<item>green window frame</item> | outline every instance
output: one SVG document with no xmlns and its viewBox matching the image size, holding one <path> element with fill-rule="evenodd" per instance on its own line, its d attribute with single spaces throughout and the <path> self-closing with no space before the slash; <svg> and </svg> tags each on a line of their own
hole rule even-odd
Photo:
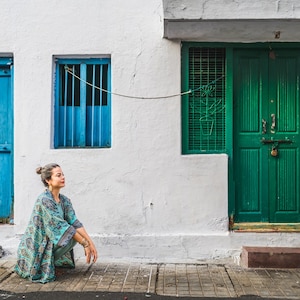
<svg viewBox="0 0 300 300">
<path fill-rule="evenodd" d="M 190 90 L 192 92 L 182 96 L 182 154 L 225 153 L 226 151 L 226 105 L 225 101 L 226 97 L 226 49 L 223 47 L 215 47 L 193 43 L 184 43 L 182 46 L 182 90 L 186 91 Z"/>
</svg>

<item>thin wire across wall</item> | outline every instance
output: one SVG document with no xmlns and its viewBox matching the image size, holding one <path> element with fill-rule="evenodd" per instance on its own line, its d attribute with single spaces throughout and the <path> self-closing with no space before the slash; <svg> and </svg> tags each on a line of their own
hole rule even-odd
<svg viewBox="0 0 300 300">
<path fill-rule="evenodd" d="M 213 84 L 224 77 L 226 75 L 223 75 L 204 86 L 200 86 L 200 87 L 176 94 L 169 95 L 165 96 L 147 97 L 143 97 L 126 95 L 118 93 L 112 92 L 94 85 L 92 83 L 88 82 L 77 75 L 67 66 L 65 66 L 65 70 L 71 75 L 75 78 L 94 88 L 112 95 L 115 95 L 121 97 L 135 99 L 141 99 L 145 100 L 156 99 L 164 99 L 176 97 L 194 93 L 194 92 L 204 88 L 205 86 L 209 86 Z"/>
</svg>

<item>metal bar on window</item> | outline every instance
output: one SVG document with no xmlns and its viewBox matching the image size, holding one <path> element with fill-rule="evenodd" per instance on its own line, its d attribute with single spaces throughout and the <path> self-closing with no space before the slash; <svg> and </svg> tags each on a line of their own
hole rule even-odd
<svg viewBox="0 0 300 300">
<path fill-rule="evenodd" d="M 103 98 L 102 100 L 103 93 L 102 88 L 103 88 L 102 84 L 103 80 L 103 66 L 101 63 L 100 67 L 99 82 L 100 89 L 99 94 L 99 146 L 102 146 L 102 133 L 102 106 Z"/>
<path fill-rule="evenodd" d="M 213 106 L 216 107 L 218 106 L 217 91 L 218 83 L 216 80 L 218 76 L 218 65 L 217 52 L 215 49 L 214 53 L 213 62 L 214 60 L 213 66 L 214 70 L 213 71 L 214 78 L 213 80 L 215 81 L 214 86 L 214 95 Z M 219 127 L 218 120 L 218 115 L 216 112 L 213 117 L 214 121 L 214 122 L 216 125 L 216 130 L 214 130 L 213 143 L 213 149 L 217 149 L 219 140 L 218 142 L 217 136 L 219 130 L 218 125 Z"/>
<path fill-rule="evenodd" d="M 87 95 L 87 86 L 85 82 L 84 82 L 87 78 L 87 66 L 85 63 L 81 63 L 83 64 L 80 64 L 80 75 L 83 80 L 84 81 L 80 81 L 80 123 L 78 124 L 79 128 L 79 146 L 81 147 L 85 147 L 86 145 L 86 128 L 87 124 L 86 115 L 87 103 L 86 99 Z"/>
<path fill-rule="evenodd" d="M 67 100 L 68 92 L 67 94 L 68 88 L 68 73 L 65 69 L 65 80 L 64 97 L 64 122 L 63 127 L 64 131 L 63 146 L 66 147 L 67 141 Z"/>
<path fill-rule="evenodd" d="M 73 148 L 74 146 L 74 135 L 75 117 L 74 118 L 75 112 L 75 78 L 76 77 L 72 76 L 72 109 L 71 109 L 72 111 L 71 116 L 72 114 L 71 127 L 71 144 Z M 72 70 L 72 71 L 75 75 L 75 65 L 73 65 Z"/>
<path fill-rule="evenodd" d="M 91 129 L 91 145 L 93 148 L 94 144 L 94 117 L 95 101 L 95 65 L 93 65 L 92 74 L 92 106 L 92 112 Z"/>
</svg>

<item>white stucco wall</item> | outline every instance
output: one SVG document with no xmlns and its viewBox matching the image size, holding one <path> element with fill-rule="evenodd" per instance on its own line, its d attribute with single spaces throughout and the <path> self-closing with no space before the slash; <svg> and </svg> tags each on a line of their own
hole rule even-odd
<svg viewBox="0 0 300 300">
<path fill-rule="evenodd" d="M 154 100 L 128 99 L 112 95 L 112 147 L 108 149 L 76 149 L 62 150 L 52 149 L 53 67 L 53 56 L 78 55 L 88 56 L 111 55 L 112 71 L 112 90 L 120 94 L 154 97 L 180 93 L 180 42 L 163 39 L 164 24 L 162 0 L 137 0 L 121 1 L 87 0 L 83 2 L 76 0 L 32 0 L 26 1 L 2 0 L 0 14 L 0 54 L 12 54 L 14 58 L 14 137 L 15 232 L 20 234 L 24 230 L 37 195 L 44 189 L 35 171 L 36 167 L 53 161 L 61 165 L 66 176 L 66 187 L 61 191 L 72 199 L 78 217 L 95 240 L 100 254 L 100 259 L 143 259 L 161 261 L 182 261 L 229 256 L 239 252 L 245 237 L 228 233 L 227 155 L 181 155 L 181 116 L 180 97 Z M 267 243 L 265 237 L 252 237 L 253 243 Z M 283 237 L 273 235 L 270 240 L 276 244 Z M 289 241 L 294 244 L 294 236 L 288 236 Z M 78 248 L 78 256 L 83 254 Z"/>
<path fill-rule="evenodd" d="M 162 0 L 165 13 L 164 15 L 166 19 L 183 19 L 187 18 L 192 20 L 209 19 L 218 19 L 222 20 L 243 19 L 253 20 L 264 19 L 296 19 L 300 17 L 300 3 L 296 0 L 262 0 L 258 1 L 244 0 L 197 0 L 199 1 L 191 0 Z"/>
</svg>

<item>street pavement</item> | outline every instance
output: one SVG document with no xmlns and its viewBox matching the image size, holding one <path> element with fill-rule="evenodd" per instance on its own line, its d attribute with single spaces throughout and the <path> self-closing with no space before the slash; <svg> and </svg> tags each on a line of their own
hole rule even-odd
<svg viewBox="0 0 300 300">
<path fill-rule="evenodd" d="M 243 268 L 233 263 L 219 264 L 213 262 L 194 264 L 172 264 L 116 263 L 98 262 L 94 264 L 87 265 L 82 258 L 77 260 L 75 269 L 65 269 L 64 273 L 59 276 L 56 281 L 45 284 L 33 283 L 20 277 L 12 271 L 16 260 L 12 257 L 4 257 L 0 258 L 0 299 L 95 299 L 99 298 L 128 300 L 143 299 L 174 299 L 179 297 L 183 299 L 248 299 L 300 299 L 300 269 L 259 269 Z"/>
</svg>

